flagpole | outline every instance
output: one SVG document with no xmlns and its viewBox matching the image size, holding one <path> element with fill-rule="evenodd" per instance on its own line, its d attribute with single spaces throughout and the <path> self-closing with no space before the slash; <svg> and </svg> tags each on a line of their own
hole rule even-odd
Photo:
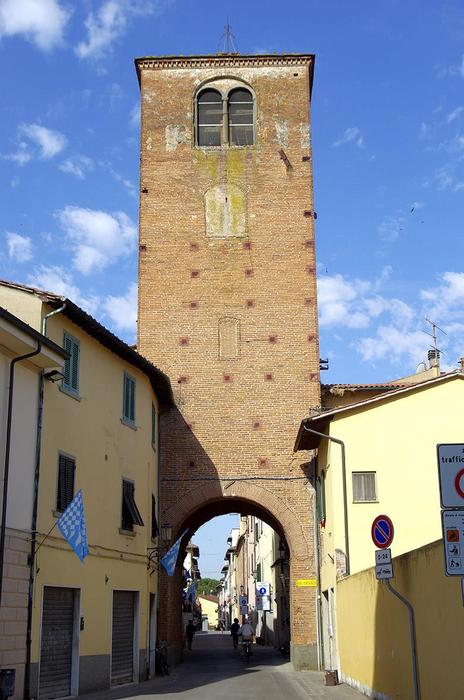
<svg viewBox="0 0 464 700">
<path fill-rule="evenodd" d="M 56 520 L 56 521 L 54 524 L 46 534 L 44 538 L 35 550 L 34 555 L 35 556 L 42 545 L 49 536 L 53 530 L 56 526 L 58 522 L 58 520 Z"/>
</svg>

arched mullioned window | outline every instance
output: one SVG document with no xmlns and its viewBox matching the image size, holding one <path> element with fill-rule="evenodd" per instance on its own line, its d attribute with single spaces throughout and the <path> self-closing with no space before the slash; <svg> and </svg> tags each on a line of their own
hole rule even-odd
<svg viewBox="0 0 464 700">
<path fill-rule="evenodd" d="M 197 101 L 197 137 L 199 146 L 221 146 L 221 134 L 223 122 L 223 109 L 222 96 L 218 91 L 211 89 L 206 89 L 199 94 Z"/>
<path fill-rule="evenodd" d="M 224 97 L 217 89 L 207 88 L 198 93 L 196 104 L 196 119 L 197 145 L 201 147 L 230 145 L 235 146 L 243 146 L 254 145 L 254 103 L 252 93 L 246 88 L 238 87 L 233 89 Z"/>
<path fill-rule="evenodd" d="M 253 98 L 251 94 L 248 90 L 241 88 L 233 90 L 229 95 L 228 109 L 229 143 L 233 145 L 244 146 L 253 144 L 254 125 L 253 114 Z"/>
</svg>

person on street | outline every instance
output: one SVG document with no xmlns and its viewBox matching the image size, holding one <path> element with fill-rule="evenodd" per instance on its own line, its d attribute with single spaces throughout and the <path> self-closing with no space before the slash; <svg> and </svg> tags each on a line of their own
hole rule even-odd
<svg viewBox="0 0 464 700">
<path fill-rule="evenodd" d="M 192 643 L 194 635 L 196 630 L 195 625 L 194 625 L 192 620 L 189 620 L 189 621 L 186 627 L 186 636 L 188 649 L 191 650 L 192 648 Z"/>
<path fill-rule="evenodd" d="M 237 618 L 234 618 L 234 621 L 230 628 L 230 633 L 232 637 L 233 645 L 233 646 L 235 650 L 238 646 L 238 636 L 240 628 L 240 626 L 239 622 Z"/>
<path fill-rule="evenodd" d="M 238 636 L 241 636 L 242 642 L 247 641 L 252 642 L 255 634 L 254 628 L 253 627 L 245 615 L 244 621 L 238 632 Z M 250 649 L 251 652 L 251 646 Z"/>
</svg>

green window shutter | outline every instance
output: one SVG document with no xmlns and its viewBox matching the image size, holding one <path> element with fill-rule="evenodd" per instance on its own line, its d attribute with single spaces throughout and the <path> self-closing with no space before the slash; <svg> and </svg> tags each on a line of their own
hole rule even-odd
<svg viewBox="0 0 464 700">
<path fill-rule="evenodd" d="M 135 393 L 136 383 L 134 379 L 125 373 L 124 375 L 123 390 L 123 419 L 131 424 L 135 423 Z"/>
<path fill-rule="evenodd" d="M 258 564 L 257 562 L 256 573 L 256 580 L 257 582 L 261 582 L 261 562 L 259 562 Z"/>
<path fill-rule="evenodd" d="M 64 512 L 73 499 L 74 491 L 75 459 L 60 453 L 58 463 L 58 482 L 57 495 L 56 510 L 60 512 Z"/>
<path fill-rule="evenodd" d="M 63 387 L 69 391 L 78 394 L 79 390 L 79 371 L 80 349 L 80 343 L 66 332 L 64 334 L 63 347 L 69 355 L 68 359 L 65 362 L 63 383 Z"/>
<path fill-rule="evenodd" d="M 154 404 L 152 404 L 152 418 L 151 435 L 151 439 L 152 445 L 155 445 L 156 441 L 156 409 Z"/>
</svg>

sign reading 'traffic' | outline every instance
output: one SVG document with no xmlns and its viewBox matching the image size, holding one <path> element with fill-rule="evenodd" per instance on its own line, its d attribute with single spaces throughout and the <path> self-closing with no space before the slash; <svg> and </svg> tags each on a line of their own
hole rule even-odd
<svg viewBox="0 0 464 700">
<path fill-rule="evenodd" d="M 439 444 L 437 447 L 437 454 L 440 485 L 440 496 L 442 508 L 464 508 L 464 444 Z"/>
</svg>

